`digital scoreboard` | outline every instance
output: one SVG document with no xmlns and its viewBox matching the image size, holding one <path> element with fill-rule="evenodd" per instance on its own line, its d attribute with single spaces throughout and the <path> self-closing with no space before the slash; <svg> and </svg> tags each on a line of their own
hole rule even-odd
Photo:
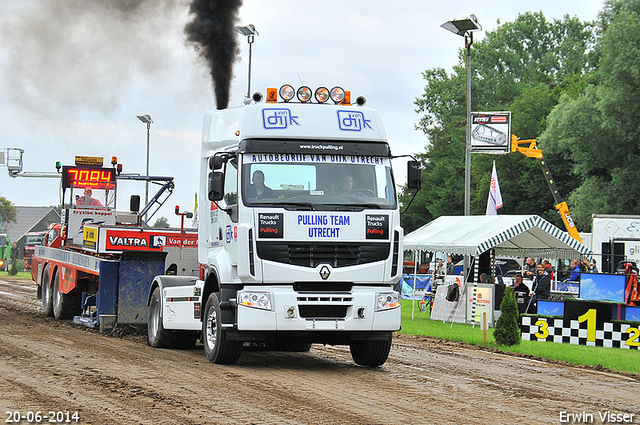
<svg viewBox="0 0 640 425">
<path fill-rule="evenodd" d="M 65 166 L 62 170 L 62 188 L 83 188 L 88 187 L 94 189 L 111 189 L 115 188 L 116 176 L 115 170 L 111 168 L 104 168 L 85 166 Z"/>
</svg>

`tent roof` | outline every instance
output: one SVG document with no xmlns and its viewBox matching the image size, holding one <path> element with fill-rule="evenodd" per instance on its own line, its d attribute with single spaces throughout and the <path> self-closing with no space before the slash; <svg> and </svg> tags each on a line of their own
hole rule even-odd
<svg viewBox="0 0 640 425">
<path fill-rule="evenodd" d="M 492 215 L 488 216 L 442 216 L 405 236 L 404 241 L 404 249 L 443 252 L 468 255 L 478 255 L 494 247 L 496 255 L 514 257 L 561 258 L 565 259 L 592 255 L 590 249 L 550 223 L 537 215 Z"/>
</svg>

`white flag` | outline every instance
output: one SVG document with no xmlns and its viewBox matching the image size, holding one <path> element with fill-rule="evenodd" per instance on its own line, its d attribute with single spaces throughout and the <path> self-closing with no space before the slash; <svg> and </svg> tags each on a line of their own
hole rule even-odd
<svg viewBox="0 0 640 425">
<path fill-rule="evenodd" d="M 491 180 L 487 206 L 486 215 L 497 215 L 497 210 L 503 206 L 503 202 L 502 199 L 494 160 Z"/>
</svg>

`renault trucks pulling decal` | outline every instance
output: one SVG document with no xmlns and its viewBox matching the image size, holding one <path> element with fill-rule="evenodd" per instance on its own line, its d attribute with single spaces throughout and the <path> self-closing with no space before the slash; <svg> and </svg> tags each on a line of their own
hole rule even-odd
<svg viewBox="0 0 640 425">
<path fill-rule="evenodd" d="M 389 223 L 387 215 L 366 215 L 366 239 L 389 239 Z"/>
<path fill-rule="evenodd" d="M 258 234 L 260 238 L 283 238 L 283 213 L 259 213 L 258 216 Z"/>
</svg>

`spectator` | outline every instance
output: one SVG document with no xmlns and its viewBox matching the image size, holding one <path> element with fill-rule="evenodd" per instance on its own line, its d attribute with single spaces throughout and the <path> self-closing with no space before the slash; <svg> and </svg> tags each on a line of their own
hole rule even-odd
<svg viewBox="0 0 640 425">
<path fill-rule="evenodd" d="M 534 279 L 536 272 L 536 265 L 534 259 L 530 257 L 526 259 L 526 262 L 523 268 L 523 277 L 529 279 Z"/>
<path fill-rule="evenodd" d="M 549 299 L 550 295 L 551 285 L 551 280 L 542 263 L 538 263 L 536 267 L 536 275 L 533 282 L 533 294 L 529 303 L 533 308 L 528 309 L 527 313 L 537 313 L 537 302 L 540 300 L 545 300 Z"/>
<path fill-rule="evenodd" d="M 19 256 L 19 249 L 16 242 L 13 242 L 10 252 L 10 260 L 11 264 L 9 265 L 13 265 L 17 260 Z"/>
<path fill-rule="evenodd" d="M 521 314 L 525 313 L 529 302 L 530 295 L 530 291 L 528 287 L 524 284 L 523 280 L 522 275 L 519 274 L 514 277 L 514 284 L 513 291 L 518 307 L 519 313 Z"/>
<path fill-rule="evenodd" d="M 446 274 L 449 275 L 454 275 L 455 273 L 455 267 L 453 263 L 452 259 L 450 255 L 447 255 Z"/>
<path fill-rule="evenodd" d="M 571 260 L 571 268 L 572 272 L 570 276 L 566 279 L 565 278 L 564 282 L 571 281 L 579 281 L 580 279 L 581 270 L 579 266 L 579 261 L 577 260 Z"/>
<path fill-rule="evenodd" d="M 445 275 L 446 273 L 446 269 L 445 267 L 442 259 L 438 259 L 438 262 L 435 273 L 437 277 L 441 277 Z"/>
<path fill-rule="evenodd" d="M 554 279 L 554 275 L 553 268 L 550 262 L 546 259 L 542 261 L 542 263 L 546 272 L 549 274 L 551 280 L 553 281 Z"/>
<path fill-rule="evenodd" d="M 592 259 L 591 264 L 589 268 L 589 272 L 592 273 L 599 273 L 599 271 L 596 265 L 596 260 L 594 259 Z"/>
</svg>

